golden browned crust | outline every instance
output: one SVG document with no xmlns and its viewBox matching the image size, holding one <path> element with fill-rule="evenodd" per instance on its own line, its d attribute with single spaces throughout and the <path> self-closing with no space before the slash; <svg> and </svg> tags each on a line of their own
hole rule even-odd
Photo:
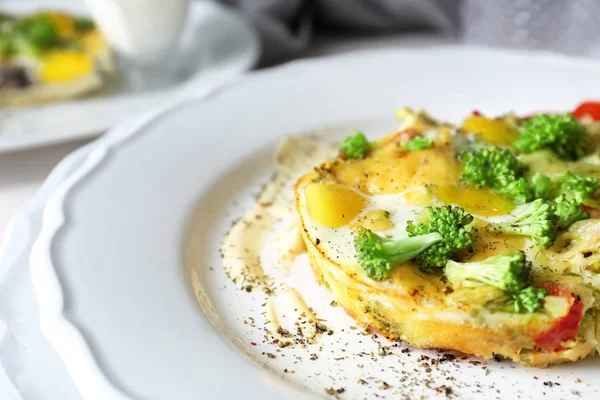
<svg viewBox="0 0 600 400">
<path fill-rule="evenodd" d="M 583 338 L 578 338 L 574 345 L 568 349 L 556 352 L 545 352 L 533 349 L 531 336 L 532 332 L 526 324 L 518 326 L 484 323 L 454 308 L 437 303 L 434 307 L 424 307 L 420 301 L 416 301 L 415 294 L 404 290 L 396 290 L 392 287 L 379 285 L 365 276 L 328 258 L 311 237 L 305 223 L 306 216 L 303 212 L 301 190 L 307 184 L 317 178 L 316 173 L 310 173 L 301 178 L 295 186 L 296 204 L 302 225 L 302 235 L 308 251 L 311 266 L 318 282 L 326 284 L 331 290 L 339 304 L 360 324 L 371 327 L 393 340 L 403 340 L 417 347 L 450 349 L 482 357 L 489 357 L 499 355 L 528 366 L 545 367 L 549 365 L 578 361 L 594 351 L 594 344 Z M 419 296 L 427 296 L 427 293 L 419 293 Z"/>
</svg>

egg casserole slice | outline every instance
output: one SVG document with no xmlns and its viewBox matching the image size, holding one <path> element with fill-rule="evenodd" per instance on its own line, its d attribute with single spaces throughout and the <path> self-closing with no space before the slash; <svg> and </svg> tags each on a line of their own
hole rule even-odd
<svg viewBox="0 0 600 400">
<path fill-rule="evenodd" d="M 0 106 L 20 106 L 46 102 L 75 97 L 97 90 L 103 86 L 104 77 L 114 72 L 113 58 L 109 47 L 91 20 L 53 11 L 45 11 L 29 15 L 19 16 L 0 14 Z"/>
<path fill-rule="evenodd" d="M 599 350 L 600 324 L 597 299 L 600 286 L 600 159 L 598 149 L 600 134 L 597 124 L 588 117 L 577 119 L 570 114 L 538 115 L 528 119 L 507 115 L 492 119 L 473 112 L 459 127 L 438 122 L 423 112 L 402 108 L 397 116 L 405 122 L 398 131 L 373 142 L 359 131 L 345 140 L 338 156 L 303 176 L 295 186 L 296 208 L 302 224 L 302 234 L 317 281 L 330 288 L 338 303 L 360 324 L 373 328 L 391 339 L 405 341 L 417 347 L 450 349 L 482 357 L 501 356 L 526 365 L 539 367 L 577 361 Z"/>
</svg>

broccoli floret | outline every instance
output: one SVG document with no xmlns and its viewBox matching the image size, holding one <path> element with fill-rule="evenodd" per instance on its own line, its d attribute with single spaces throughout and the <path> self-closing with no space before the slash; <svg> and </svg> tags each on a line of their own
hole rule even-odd
<svg viewBox="0 0 600 400">
<path fill-rule="evenodd" d="M 496 190 L 503 195 L 513 198 L 517 203 L 525 203 L 532 200 L 533 194 L 529 184 L 523 176 L 526 168 L 524 164 L 517 159 L 509 150 L 499 148 L 499 147 L 490 146 L 481 149 L 462 153 L 460 159 L 464 166 L 460 179 L 466 182 L 482 187 L 488 187 Z"/>
<path fill-rule="evenodd" d="M 403 145 L 403 149 L 407 151 L 415 151 L 420 150 L 434 146 L 433 145 L 433 139 L 416 136 Z"/>
<path fill-rule="evenodd" d="M 490 146 L 473 151 L 463 152 L 460 157 L 460 161 L 465 165 L 461 175 L 461 179 L 473 184 L 480 186 L 495 188 L 504 186 L 521 176 L 525 170 L 525 165 L 521 162 L 508 150 L 493 146 Z"/>
<path fill-rule="evenodd" d="M 366 271 L 369 277 L 376 280 L 382 280 L 386 278 L 394 267 L 413 258 L 433 244 L 443 240 L 442 235 L 438 233 L 433 233 L 395 240 L 382 237 L 371 231 L 365 228 L 360 228 L 355 236 L 355 246 L 357 254 L 357 259 L 362 268 Z"/>
<path fill-rule="evenodd" d="M 523 153 L 531 153 L 537 150 L 544 149 L 550 149 L 560 158 L 566 160 L 577 160 L 585 155 L 585 150 L 590 142 L 590 138 L 582 124 L 569 113 L 553 115 L 540 114 L 533 117 L 524 123 L 522 135 L 512 143 L 514 147 Z"/>
<path fill-rule="evenodd" d="M 427 208 L 429 216 L 429 222 L 416 224 L 411 221 L 407 222 L 407 234 L 412 237 L 434 233 L 441 234 L 442 240 L 434 244 L 418 254 L 415 260 L 421 269 L 426 272 L 430 272 L 433 268 L 442 267 L 446 264 L 448 260 L 456 254 L 458 250 L 465 249 L 471 250 L 475 234 L 478 230 L 472 226 L 468 226 L 473 220 L 473 216 L 467 213 L 461 207 L 443 206 L 435 208 L 431 207 Z"/>
<path fill-rule="evenodd" d="M 450 260 L 446 265 L 444 272 L 449 281 L 452 285 L 473 286 L 477 286 L 484 284 L 492 286 L 509 293 L 517 293 L 527 285 L 528 269 L 524 254 L 520 253 L 514 254 L 510 253 L 506 253 L 477 262 L 463 263 L 457 262 Z"/>
<path fill-rule="evenodd" d="M 515 298 L 514 307 L 516 312 L 521 312 L 523 308 L 529 312 L 532 313 L 536 312 L 541 306 L 541 300 L 545 298 L 548 294 L 545 289 L 529 286 L 517 293 L 514 297 Z"/>
<path fill-rule="evenodd" d="M 360 131 L 356 131 L 355 134 L 344 139 L 342 143 L 341 147 L 346 157 L 351 158 L 357 159 L 364 158 L 366 154 L 370 149 L 371 145 L 364 134 Z"/>
<path fill-rule="evenodd" d="M 52 22 L 42 15 L 38 15 L 36 16 L 28 17 L 16 21 L 13 27 L 13 33 L 25 46 L 37 49 L 39 50 L 51 47 L 59 42 L 59 36 Z"/>
<path fill-rule="evenodd" d="M 510 220 L 496 223 L 491 223 L 487 225 L 486 229 L 491 232 L 526 236 L 531 238 L 539 246 L 547 248 L 553 244 L 556 237 L 557 217 L 555 214 L 554 206 L 550 202 L 540 199 L 538 199 L 525 206 L 525 209 L 518 215 Z"/>
<path fill-rule="evenodd" d="M 552 183 L 551 179 L 547 176 L 543 174 L 538 172 L 533 177 L 531 181 L 531 188 L 535 199 L 546 199 L 549 195 L 552 189 Z"/>
<path fill-rule="evenodd" d="M 546 296 L 546 290 L 527 286 L 529 267 L 523 253 L 506 253 L 489 258 L 480 262 L 462 263 L 448 260 L 444 272 L 449 282 L 453 285 L 471 286 L 488 285 L 498 288 L 511 296 L 511 301 L 504 307 L 505 311 L 520 312 L 524 309 L 532 313 L 539 309 L 541 300 Z"/>
<path fill-rule="evenodd" d="M 564 191 L 572 195 L 573 197 L 581 202 L 591 194 L 597 190 L 598 190 L 600 181 L 598 178 L 575 175 L 569 171 L 567 171 L 560 175 L 558 179 L 561 183 L 561 186 Z"/>
<path fill-rule="evenodd" d="M 12 41 L 10 35 L 9 35 L 5 33 L 0 33 L 0 60 L 5 57 L 9 56 L 12 53 L 13 47 Z"/>
<path fill-rule="evenodd" d="M 94 29 L 95 28 L 95 24 L 94 23 L 91 19 L 85 18 L 79 18 L 75 19 L 75 30 L 78 32 L 83 33 L 88 32 Z"/>
<path fill-rule="evenodd" d="M 569 196 L 562 192 L 558 197 L 553 200 L 556 215 L 558 218 L 558 228 L 566 229 L 574 223 L 578 221 L 588 219 L 590 216 L 589 212 L 583 210 L 583 202 L 575 198 Z"/>
<path fill-rule="evenodd" d="M 518 179 L 511 181 L 505 186 L 501 187 L 497 189 L 499 193 L 505 196 L 512 198 L 515 202 L 519 204 L 523 204 L 533 200 L 533 192 L 529 183 L 523 176 Z"/>
</svg>

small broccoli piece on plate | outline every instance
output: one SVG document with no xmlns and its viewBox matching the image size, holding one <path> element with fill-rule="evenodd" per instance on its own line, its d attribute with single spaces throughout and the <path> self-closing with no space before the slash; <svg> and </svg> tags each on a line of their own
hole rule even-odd
<svg viewBox="0 0 600 400">
<path fill-rule="evenodd" d="M 468 151 L 461 154 L 460 159 L 464 167 L 460 179 L 464 181 L 480 187 L 488 187 L 497 190 L 499 193 L 512 198 L 519 203 L 525 203 L 532 200 L 533 194 L 529 184 L 523 176 L 526 168 L 524 164 L 517 159 L 509 150 L 490 146 L 473 151 Z"/>
<path fill-rule="evenodd" d="M 493 146 L 489 146 L 472 151 L 463 152 L 460 156 L 460 160 L 464 166 L 461 176 L 461 179 L 473 184 L 484 187 L 498 188 L 506 185 L 521 176 L 525 170 L 525 165 L 521 162 L 508 150 Z"/>
<path fill-rule="evenodd" d="M 521 204 L 527 203 L 529 201 L 533 200 L 534 196 L 530 185 L 528 181 L 523 177 L 518 178 L 518 179 L 511 181 L 506 185 L 502 187 L 498 188 L 498 192 L 503 195 L 512 198 L 516 203 Z"/>
<path fill-rule="evenodd" d="M 598 190 L 600 179 L 592 177 L 587 177 L 576 175 L 569 171 L 567 171 L 560 175 L 558 179 L 561 183 L 561 187 L 563 191 L 573 196 L 573 197 L 581 202 L 591 194 Z"/>
<path fill-rule="evenodd" d="M 52 22 L 47 18 L 41 15 L 26 17 L 15 21 L 11 34 L 13 38 L 18 53 L 36 54 L 43 50 L 58 44 L 60 40 L 59 36 Z"/>
<path fill-rule="evenodd" d="M 515 296 L 515 302 L 514 304 L 516 312 L 521 312 L 523 308 L 529 312 L 532 313 L 536 312 L 541 306 L 541 302 L 548 294 L 546 290 L 542 288 L 538 288 L 531 286 L 529 286 L 519 292 Z"/>
<path fill-rule="evenodd" d="M 343 152 L 347 158 L 358 159 L 364 158 L 366 154 L 371 148 L 371 144 L 363 133 L 359 131 L 355 131 L 354 135 L 348 137 L 343 140 L 341 147 Z"/>
<path fill-rule="evenodd" d="M 527 286 L 529 267 L 523 253 L 505 253 L 478 262 L 462 263 L 449 260 L 444 270 L 447 279 L 454 286 L 464 286 L 469 287 L 487 285 L 500 289 L 511 296 L 511 301 L 502 307 L 505 311 L 520 312 L 524 309 L 532 313 L 539 309 L 541 300 L 548 294 L 544 289 Z"/>
<path fill-rule="evenodd" d="M 407 151 L 416 151 L 432 147 L 433 145 L 433 139 L 429 138 L 425 138 L 420 136 L 416 136 L 404 144 L 403 144 L 402 148 Z"/>
<path fill-rule="evenodd" d="M 556 215 L 558 218 L 558 227 L 562 229 L 566 229 L 574 223 L 578 221 L 588 219 L 590 216 L 590 212 L 584 211 L 583 204 L 580 200 L 569 196 L 562 192 L 558 197 L 553 200 Z"/>
<path fill-rule="evenodd" d="M 444 271 L 446 276 L 451 284 L 469 287 L 483 285 L 489 285 L 510 293 L 516 293 L 523 289 L 527 284 L 528 270 L 524 254 L 520 253 L 506 253 L 486 259 L 482 261 L 465 263 L 457 262 L 450 260 L 446 265 Z"/>
<path fill-rule="evenodd" d="M 441 234 L 442 239 L 418 254 L 415 260 L 421 269 L 426 272 L 430 272 L 433 268 L 443 267 L 451 257 L 452 257 L 461 249 L 471 249 L 473 244 L 474 236 L 477 231 L 476 227 L 468 226 L 473 220 L 473 216 L 467 213 L 461 207 L 443 206 L 435 208 L 431 207 L 427 208 L 429 216 L 428 222 L 420 223 L 416 224 L 408 220 L 407 229 L 408 235 L 412 237 L 434 233 Z"/>
<path fill-rule="evenodd" d="M 510 220 L 488 224 L 486 228 L 489 232 L 526 236 L 534 240 L 537 245 L 546 248 L 550 247 L 556 239 L 557 217 L 552 203 L 541 199 L 537 199 L 531 203 L 525 205 L 521 213 Z"/>
<path fill-rule="evenodd" d="M 553 186 L 552 181 L 549 177 L 543 174 L 538 172 L 533 177 L 530 184 L 534 199 L 545 199 L 549 196 Z"/>
<path fill-rule="evenodd" d="M 370 230 L 360 227 L 356 233 L 355 238 L 356 257 L 360 265 L 367 273 L 370 278 L 377 280 L 384 280 L 390 273 L 392 268 L 415 257 L 430 246 L 442 240 L 442 235 L 438 233 L 432 233 L 395 240 L 389 239 L 378 235 Z"/>
<path fill-rule="evenodd" d="M 552 115 L 542 114 L 534 116 L 524 123 L 523 130 L 521 136 L 513 142 L 513 146 L 522 153 L 530 153 L 542 149 L 549 149 L 555 153 L 559 158 L 566 160 L 577 160 L 585 155 L 587 146 L 590 142 L 590 138 L 582 124 L 569 113 Z"/>
</svg>

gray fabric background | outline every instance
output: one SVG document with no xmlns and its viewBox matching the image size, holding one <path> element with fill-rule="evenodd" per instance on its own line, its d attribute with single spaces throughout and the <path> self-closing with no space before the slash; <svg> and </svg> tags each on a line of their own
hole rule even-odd
<svg viewBox="0 0 600 400">
<path fill-rule="evenodd" d="M 260 32 L 263 42 L 263 63 L 274 63 L 300 55 L 310 44 L 312 36 L 317 32 L 331 30 L 370 34 L 424 30 L 435 31 L 448 36 L 455 36 L 466 43 L 496 46 L 546 49 L 581 55 L 600 56 L 600 0 L 219 0 L 224 3 L 238 8 L 248 15 Z"/>
</svg>

